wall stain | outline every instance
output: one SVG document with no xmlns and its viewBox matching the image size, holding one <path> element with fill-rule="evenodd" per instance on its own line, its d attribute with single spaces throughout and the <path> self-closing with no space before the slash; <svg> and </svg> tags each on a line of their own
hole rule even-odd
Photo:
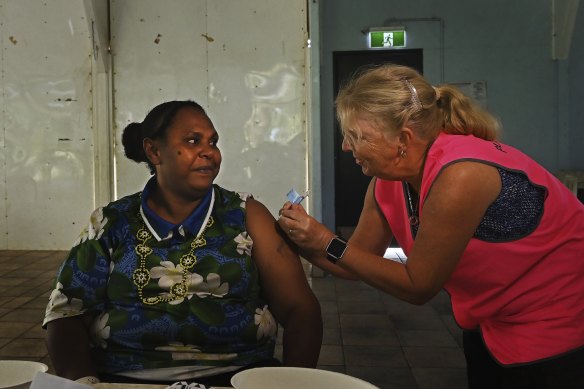
<svg viewBox="0 0 584 389">
<path fill-rule="evenodd" d="M 160 39 L 162 36 L 161 34 L 157 34 L 157 36 L 154 41 L 155 44 L 159 44 L 160 43 Z"/>
<path fill-rule="evenodd" d="M 15 36 L 10 36 L 9 39 L 11 43 L 15 45 L 17 44 L 17 40 L 13 37 Z"/>
<path fill-rule="evenodd" d="M 201 34 L 202 37 L 207 38 L 205 39 L 209 42 L 214 42 L 214 38 L 209 36 L 206 34 Z"/>
</svg>

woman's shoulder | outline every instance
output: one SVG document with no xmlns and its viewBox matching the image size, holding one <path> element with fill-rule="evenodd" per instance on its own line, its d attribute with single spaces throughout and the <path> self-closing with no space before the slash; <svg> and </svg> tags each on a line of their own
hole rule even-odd
<svg viewBox="0 0 584 389">
<path fill-rule="evenodd" d="M 243 192 L 231 190 L 222 187 L 216 184 L 213 185 L 214 188 L 216 201 L 223 205 L 234 204 L 238 204 L 241 208 L 245 208 L 245 203 L 249 198 L 253 198 L 252 194 L 248 192 Z"/>
<path fill-rule="evenodd" d="M 123 213 L 135 209 L 139 209 L 141 202 L 141 191 L 136 193 L 125 196 L 113 201 L 102 207 L 104 211 Z"/>
<path fill-rule="evenodd" d="M 127 219 L 127 216 L 136 216 L 139 212 L 141 201 L 141 197 L 140 199 L 141 191 L 133 194 L 125 196 L 119 199 L 113 201 L 103 206 L 98 207 L 92 211 L 90 218 L 92 221 L 96 219 L 106 219 L 110 221 L 110 223 L 122 219 Z"/>
</svg>

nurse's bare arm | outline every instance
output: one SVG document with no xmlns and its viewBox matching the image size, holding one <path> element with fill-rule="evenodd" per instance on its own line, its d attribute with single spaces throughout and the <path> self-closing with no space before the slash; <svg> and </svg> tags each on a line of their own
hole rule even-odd
<svg viewBox="0 0 584 389">
<path fill-rule="evenodd" d="M 444 285 L 454 271 L 462 255 L 488 208 L 500 193 L 501 185 L 499 173 L 495 167 L 483 163 L 466 161 L 453 164 L 445 168 L 436 179 L 423 206 L 418 233 L 405 266 L 394 261 L 382 260 L 379 256 L 371 254 L 357 245 L 350 245 L 342 261 L 337 264 L 355 274 L 364 281 L 375 287 L 403 300 L 416 304 L 424 303 L 433 297 Z"/>
<path fill-rule="evenodd" d="M 301 255 L 316 266 L 338 277 L 351 280 L 360 279 L 350 269 L 342 267 L 329 261 L 324 250 L 335 234 L 323 225 L 307 214 L 300 205 L 291 205 L 287 203 L 282 210 L 279 222 L 283 229 L 300 249 Z M 349 241 L 349 246 L 359 248 L 363 251 L 376 256 L 383 256 L 392 239 L 392 233 L 374 198 L 374 188 L 375 178 L 369 184 L 358 224 Z M 290 233 L 291 228 L 294 232 Z"/>
<path fill-rule="evenodd" d="M 356 228 L 349 241 L 350 245 L 354 245 L 374 255 L 383 256 L 391 241 L 393 236 L 392 232 L 383 214 L 379 208 L 374 195 L 375 183 L 376 179 L 374 177 L 369 184 L 366 194 L 362 211 Z"/>
</svg>

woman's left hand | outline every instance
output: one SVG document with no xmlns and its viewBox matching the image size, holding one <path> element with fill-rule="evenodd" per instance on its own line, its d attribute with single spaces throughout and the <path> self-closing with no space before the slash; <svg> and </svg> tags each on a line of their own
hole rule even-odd
<svg viewBox="0 0 584 389">
<path fill-rule="evenodd" d="M 302 205 L 286 202 L 280 210 L 279 215 L 278 223 L 289 238 L 301 249 L 311 252 L 324 251 L 331 240 L 336 235 L 327 228 L 312 217 L 308 215 Z"/>
</svg>

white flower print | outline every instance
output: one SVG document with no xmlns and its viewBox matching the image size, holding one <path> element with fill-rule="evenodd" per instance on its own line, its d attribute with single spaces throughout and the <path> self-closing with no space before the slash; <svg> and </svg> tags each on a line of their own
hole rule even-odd
<svg viewBox="0 0 584 389">
<path fill-rule="evenodd" d="M 183 282 L 183 269 L 181 265 L 176 265 L 169 261 L 162 261 L 159 266 L 153 267 L 150 271 L 150 276 L 154 279 L 159 279 L 158 284 L 162 289 L 170 291 L 173 285 Z M 200 286 L 203 282 L 203 277 L 195 273 L 189 273 L 187 270 L 187 281 L 188 291 L 186 297 L 190 300 L 194 294 L 194 290 L 201 287 Z M 176 305 L 181 303 L 185 298 L 180 298 L 169 302 L 169 304 Z M 171 293 L 162 293 L 161 296 L 167 296 Z"/>
<path fill-rule="evenodd" d="M 203 298 L 210 295 L 217 297 L 222 297 L 228 293 L 229 289 L 229 284 L 226 282 L 221 284 L 221 279 L 219 274 L 213 273 L 209 273 L 207 276 L 207 282 L 204 282 L 199 285 L 199 289 L 195 292 L 198 296 Z"/>
<path fill-rule="evenodd" d="M 246 207 L 246 202 L 248 198 L 253 198 L 253 197 L 250 193 L 246 192 L 237 192 L 238 195 L 242 201 L 239 206 L 243 209 L 247 208 Z"/>
<path fill-rule="evenodd" d="M 277 329 L 276 323 L 274 318 L 269 310 L 267 304 L 262 308 L 256 308 L 254 319 L 254 323 L 258 326 L 258 330 L 256 336 L 258 340 L 264 337 L 272 337 L 276 335 Z"/>
<path fill-rule="evenodd" d="M 83 305 L 83 301 L 79 299 L 73 298 L 69 301 L 67 296 L 62 293 L 63 286 L 59 281 L 49 297 L 49 302 L 46 308 L 46 316 L 45 321 L 47 322 L 54 319 L 69 316 L 75 316 L 83 313 L 82 309 Z"/>
<path fill-rule="evenodd" d="M 237 244 L 237 246 L 236 251 L 240 254 L 244 254 L 250 256 L 251 256 L 253 245 L 253 241 L 246 231 L 244 231 L 234 238 L 234 240 Z"/>
<path fill-rule="evenodd" d="M 110 336 L 110 326 L 107 325 L 109 318 L 109 313 L 103 313 L 97 317 L 94 321 L 92 327 L 92 333 L 95 343 L 100 347 L 104 349 L 108 347 L 106 341 Z"/>
<path fill-rule="evenodd" d="M 108 219 L 103 217 L 103 207 L 99 207 L 92 213 L 90 217 L 90 221 L 89 225 L 85 227 L 74 244 L 73 245 L 74 247 L 88 240 L 95 239 L 99 239 L 102 235 L 104 231 L 104 228 L 108 221 Z"/>
<path fill-rule="evenodd" d="M 80 233 L 78 237 L 74 243 L 73 242 L 73 247 L 75 247 L 82 243 L 86 241 L 88 237 L 88 227 L 86 226 Z"/>
</svg>

